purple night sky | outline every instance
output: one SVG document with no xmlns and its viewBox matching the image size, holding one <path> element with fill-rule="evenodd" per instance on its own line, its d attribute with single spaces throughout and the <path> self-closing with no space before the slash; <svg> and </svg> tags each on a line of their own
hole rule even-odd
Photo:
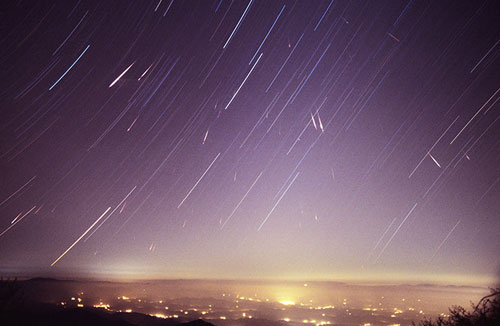
<svg viewBox="0 0 500 326">
<path fill-rule="evenodd" d="M 1 105 L 0 274 L 24 276 L 51 275 L 108 278 L 162 278 L 327 279 L 442 281 L 466 284 L 492 282 L 499 272 L 500 232 L 500 10 L 497 1 L 367 0 L 224 0 L 80 1 L 8 1 L 2 12 L 0 101 Z"/>
</svg>

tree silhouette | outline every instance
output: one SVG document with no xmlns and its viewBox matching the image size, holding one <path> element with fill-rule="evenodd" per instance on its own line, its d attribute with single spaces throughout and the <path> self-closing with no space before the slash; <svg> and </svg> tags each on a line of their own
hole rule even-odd
<svg viewBox="0 0 500 326">
<path fill-rule="evenodd" d="M 454 306 L 449 309 L 450 313 L 449 317 L 441 317 L 441 316 L 434 320 L 430 319 L 426 319 L 420 322 L 418 326 L 500 326 L 500 288 L 491 289 L 491 293 L 480 300 L 477 305 L 472 304 L 472 311 L 470 312 L 460 306 Z M 413 326 L 417 325 L 413 322 Z"/>
</svg>

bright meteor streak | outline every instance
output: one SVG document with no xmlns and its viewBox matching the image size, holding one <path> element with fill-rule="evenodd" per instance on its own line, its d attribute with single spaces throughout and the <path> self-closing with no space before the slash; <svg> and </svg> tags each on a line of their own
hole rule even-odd
<svg viewBox="0 0 500 326">
<path fill-rule="evenodd" d="M 112 207 L 108 207 L 108 208 L 92 225 L 65 251 L 50 265 L 53 266 L 68 252 L 88 233 L 107 213 L 111 208 Z"/>
<path fill-rule="evenodd" d="M 0 237 L 4 235 L 6 233 L 12 228 L 26 216 L 33 211 L 36 207 L 37 206 L 34 206 L 27 212 L 19 218 L 19 217 L 21 213 L 12 221 L 10 226 L 1 233 L 0 232 Z"/>
<path fill-rule="evenodd" d="M 134 64 L 135 62 L 133 63 L 129 66 L 109 85 L 109 89 L 110 88 L 118 82 L 127 72 Z"/>
<path fill-rule="evenodd" d="M 440 168 L 441 168 L 441 166 L 437 161 L 431 154 L 432 153 L 427 154 L 429 155 L 436 165 Z"/>
</svg>

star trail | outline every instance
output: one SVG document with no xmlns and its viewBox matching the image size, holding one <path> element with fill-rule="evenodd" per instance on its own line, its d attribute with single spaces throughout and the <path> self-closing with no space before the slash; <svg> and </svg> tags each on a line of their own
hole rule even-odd
<svg viewBox="0 0 500 326">
<path fill-rule="evenodd" d="M 361 0 L 80 1 L 11 1 L 3 8 L 0 38 L 1 104 L 0 273 L 7 275 L 67 275 L 142 278 L 326 279 L 447 281 L 466 284 L 490 282 L 498 275 L 500 244 L 500 36 L 499 5 L 495 1 Z"/>
</svg>

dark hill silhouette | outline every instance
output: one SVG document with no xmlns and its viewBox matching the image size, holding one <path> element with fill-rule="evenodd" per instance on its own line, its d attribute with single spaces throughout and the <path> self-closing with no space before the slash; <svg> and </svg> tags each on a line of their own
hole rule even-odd
<svg viewBox="0 0 500 326">
<path fill-rule="evenodd" d="M 24 325 L 57 326 L 61 325 L 80 326 L 88 325 L 101 326 L 180 326 L 214 326 L 213 324 L 200 320 L 184 323 L 171 319 L 162 319 L 139 313 L 112 313 L 101 309 L 91 308 L 61 308 L 57 306 L 46 304 L 41 304 L 31 308 L 23 307 L 2 312 L 0 316 L 0 325 Z"/>
<path fill-rule="evenodd" d="M 28 297 L 24 291 L 26 282 L 10 281 L 0 280 L 0 325 L 5 326 L 20 326 L 24 325 L 51 326 L 82 326 L 86 325 L 101 326 L 215 326 L 202 320 L 197 320 L 185 323 L 174 319 L 163 319 L 139 313 L 110 312 L 102 309 L 86 307 L 85 308 L 67 307 L 34 301 Z M 35 279 L 27 282 L 55 282 L 58 280 L 50 279 Z"/>
<path fill-rule="evenodd" d="M 216 326 L 212 324 L 204 321 L 200 319 L 199 320 L 195 320 L 190 322 L 180 324 L 180 325 L 185 326 Z"/>
</svg>

